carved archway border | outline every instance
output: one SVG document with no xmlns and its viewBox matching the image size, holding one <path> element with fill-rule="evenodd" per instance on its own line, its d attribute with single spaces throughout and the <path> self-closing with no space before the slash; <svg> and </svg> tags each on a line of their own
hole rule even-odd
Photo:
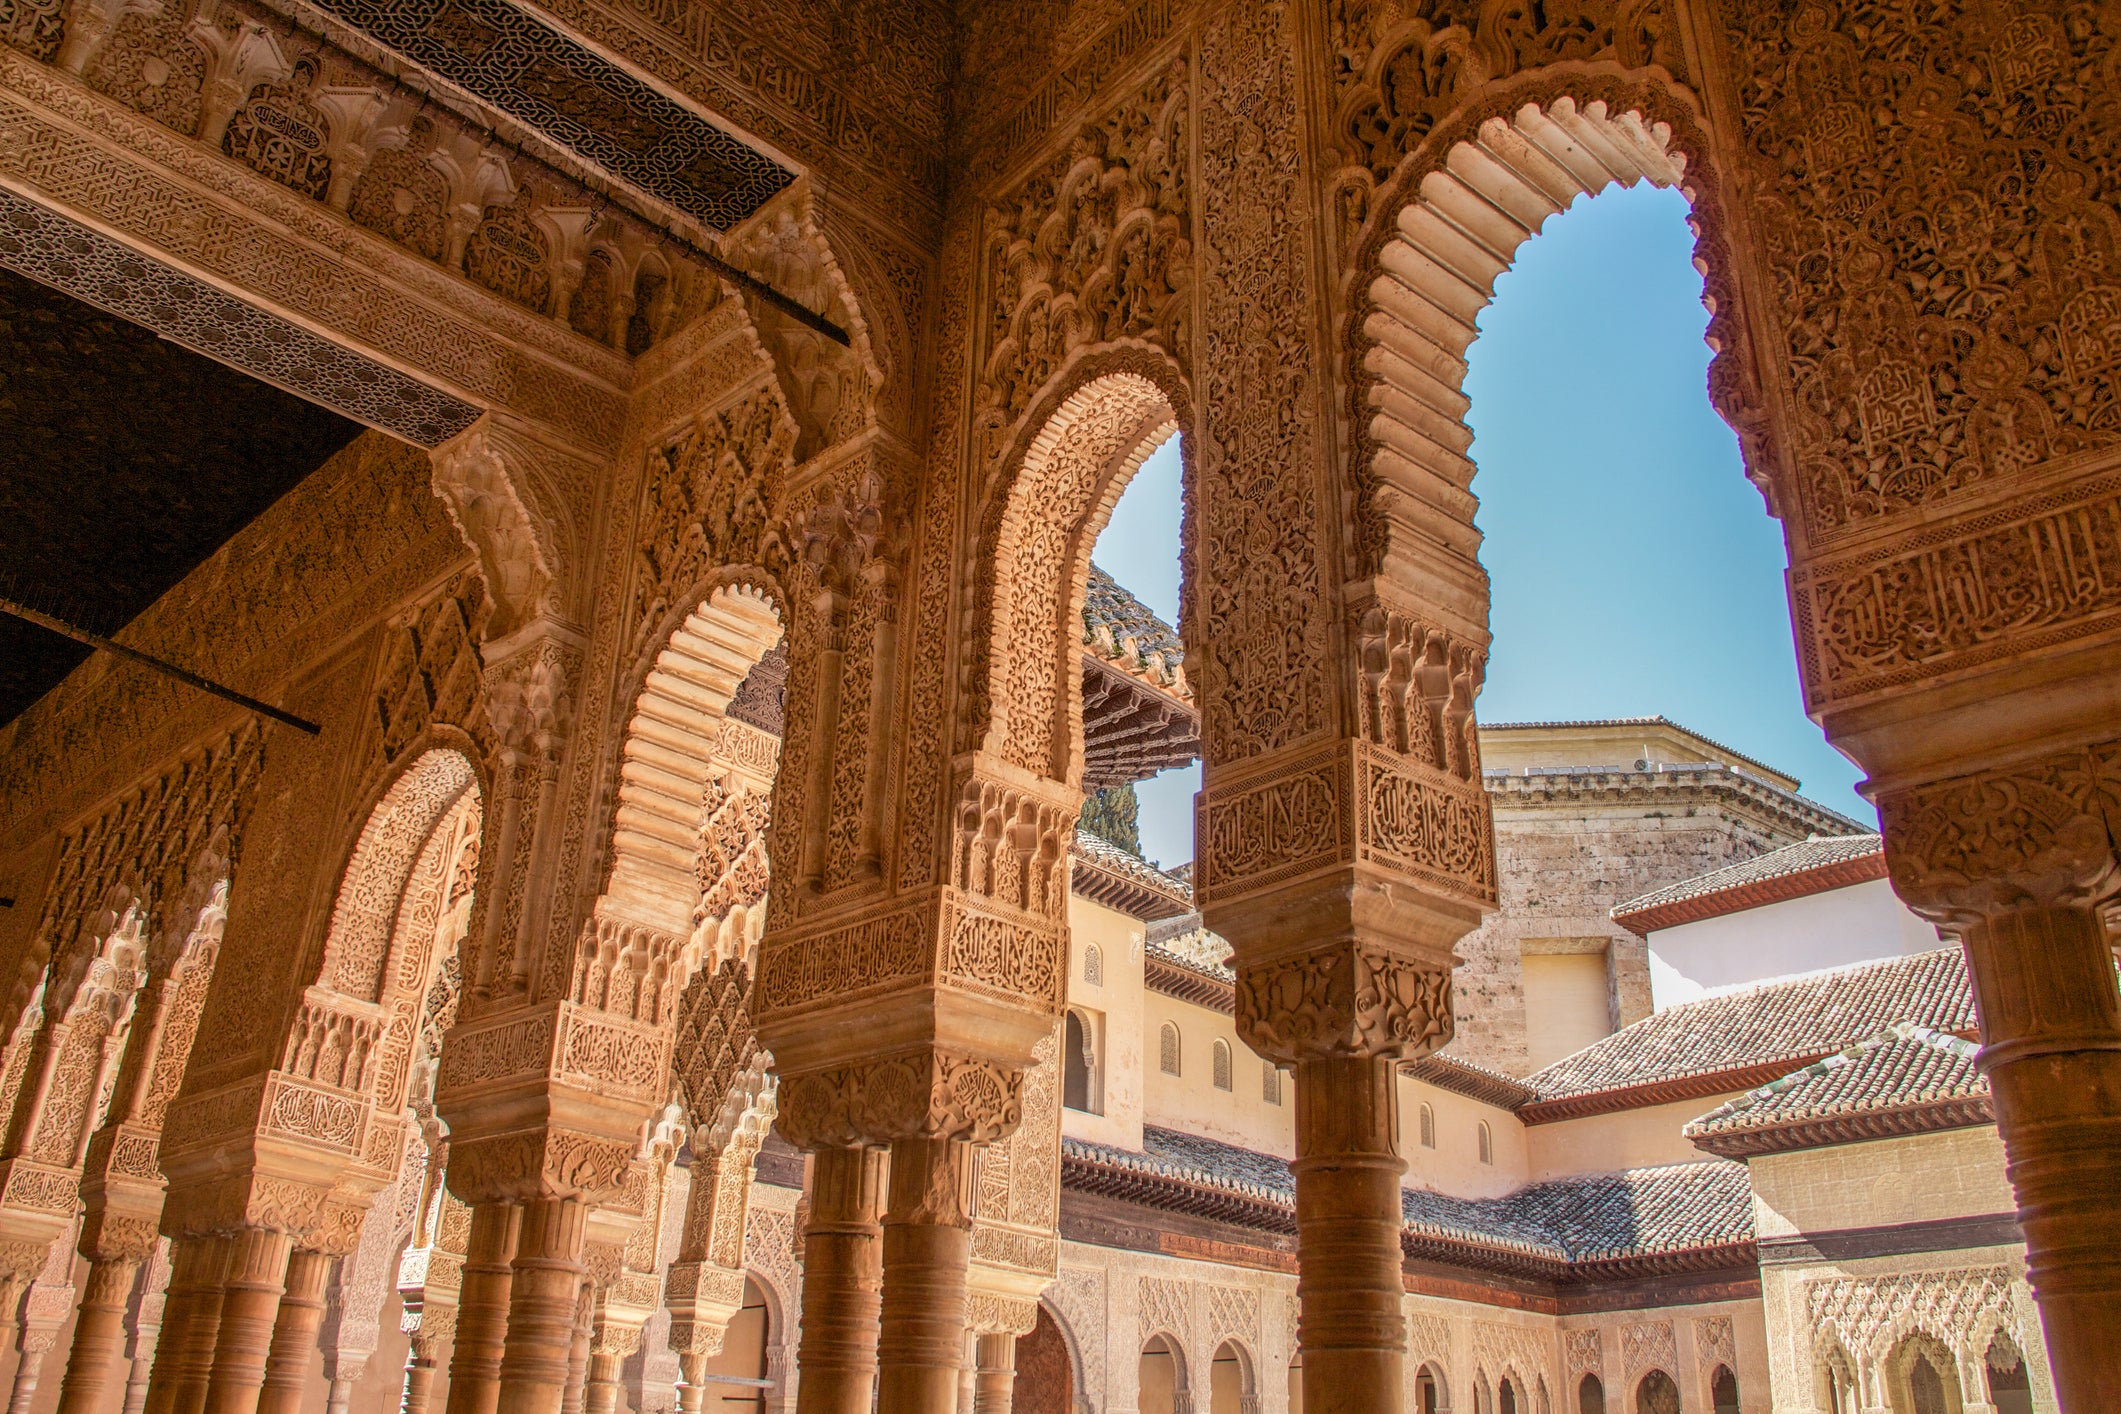
<svg viewBox="0 0 2121 1414">
<path fill-rule="evenodd" d="M 1067 1358 L 1074 1389 L 1079 1392 L 1090 1388 L 1087 1364 L 1082 1337 L 1065 1313 L 1047 1296 L 1041 1295 L 1036 1304 L 1038 1309 L 1053 1323 Z"/>
<path fill-rule="evenodd" d="M 1130 340 L 1079 349 L 1045 385 L 1010 435 L 1004 452 L 985 468 L 975 496 L 980 510 L 973 553 L 966 562 L 971 620 L 960 670 L 961 713 L 956 731 L 960 750 L 978 749 L 994 725 L 1000 707 L 993 694 L 998 642 L 996 593 L 1005 538 L 1019 501 L 1026 473 L 1057 419 L 1067 415 L 1084 393 L 1113 378 L 1135 378 L 1154 386 L 1170 425 L 1180 437 L 1184 512 L 1181 530 L 1181 564 L 1190 565 L 1194 559 L 1195 479 L 1192 388 L 1183 367 L 1167 351 L 1147 341 Z M 1079 537 L 1101 528 L 1135 471 L 1162 440 L 1149 425 L 1104 463 L 1098 492 L 1072 533 Z M 1054 780 L 1080 777 L 1080 700 L 1075 694 L 1063 694 L 1064 718 L 1054 724 L 1054 740 L 1069 740 L 1067 770 L 1045 770 Z M 1073 565 L 1065 592 L 1079 615 L 1084 587 Z"/>
<path fill-rule="evenodd" d="M 700 789 L 690 806 L 693 835 L 704 820 L 704 784 L 714 742 L 696 730 L 673 729 L 698 751 L 656 767 L 645 761 L 629 774 L 635 756 L 654 749 L 643 729 L 643 709 L 671 695 L 657 690 L 659 676 L 680 664 L 699 671 L 715 671 L 705 660 L 679 646 L 679 636 L 694 626 L 709 627 L 743 643 L 746 672 L 787 633 L 791 606 L 785 591 L 774 576 L 753 566 L 724 566 L 711 572 L 672 604 L 659 619 L 645 649 L 630 668 L 618 700 L 626 704 L 625 719 L 611 735 L 606 779 L 609 783 L 596 909 L 602 910 L 615 891 L 647 879 L 627 880 L 621 871 L 636 858 L 652 874 L 669 872 L 649 864 L 645 855 L 628 851 L 629 811 L 637 815 L 651 794 L 676 799 L 653 785 L 649 774 L 698 776 Z M 688 896 L 683 919 L 634 917 L 638 909 L 625 910 L 632 921 L 658 927 L 683 940 L 692 933 L 691 900 Z M 672 699 L 665 708 L 682 717 L 691 710 Z M 765 618 L 773 622 L 774 634 L 762 642 Z M 717 726 L 729 699 L 725 696 L 715 709 Z M 736 609 L 739 600 L 757 606 L 757 613 Z M 743 672 L 727 683 L 731 695 L 741 683 Z M 696 890 L 688 861 L 683 883 Z"/>
<path fill-rule="evenodd" d="M 1687 198 L 1709 321 L 1703 337 L 1713 352 L 1707 378 L 1710 402 L 1739 437 L 1747 476 L 1767 499 L 1770 513 L 1779 513 L 1773 483 L 1778 470 L 1766 421 L 1761 379 L 1746 332 L 1751 310 L 1740 298 L 1741 277 L 1724 192 L 1726 186 L 1702 110 L 1693 92 L 1661 68 L 1625 69 L 1610 61 L 1547 65 L 1483 89 L 1480 97 L 1436 124 L 1420 143 L 1403 154 L 1391 178 L 1367 191 L 1368 213 L 1343 250 L 1337 281 L 1341 317 L 1335 345 L 1347 394 L 1341 409 L 1351 455 L 1346 512 L 1355 533 L 1349 538 L 1352 576 L 1374 575 L 1383 556 L 1384 523 L 1377 507 L 1379 441 L 1372 435 L 1373 393 L 1384 380 L 1366 367 L 1366 355 L 1380 343 L 1366 327 L 1381 310 L 1371 291 L 1384 274 L 1384 251 L 1402 236 L 1398 217 L 1423 202 L 1432 178 L 1452 180 L 1480 201 L 1492 199 L 1478 184 L 1453 172 L 1453 158 L 1462 146 L 1480 148 L 1483 127 L 1497 120 L 1513 126 L 1529 105 L 1548 115 L 1565 99 L 1581 112 L 1600 102 L 1613 115 L 1637 114 L 1647 129 L 1666 128 L 1661 145 L 1684 169 L 1673 185 Z M 1348 177 L 1332 193 L 1343 199 L 1360 178 Z M 1462 365 L 1447 382 L 1454 394 L 1463 386 Z M 1610 177 L 1582 193 L 1594 195 L 1617 181 Z M 1448 418 L 1463 428 L 1462 409 Z M 1481 303 L 1492 299 L 1492 276 Z"/>
<path fill-rule="evenodd" d="M 409 797 L 400 794 L 418 787 L 417 777 L 433 775 L 448 766 L 447 758 L 454 757 L 463 767 L 462 780 L 442 780 L 442 795 L 434 801 L 415 831 L 405 835 L 410 847 L 375 861 L 384 864 L 391 882 L 387 904 L 373 916 L 386 955 L 396 934 L 405 890 L 437 828 L 469 790 L 483 802 L 491 800 L 490 773 L 471 737 L 452 726 L 431 724 L 400 753 L 397 762 L 364 797 L 362 807 L 355 813 L 351 839 L 339 851 L 331 904 L 322 917 L 322 930 L 313 947 L 314 968 L 306 962 L 301 975 L 315 977 L 316 984 L 347 996 L 329 976 L 348 937 L 345 930 L 361 921 L 350 914 L 348 892 L 364 882 L 355 878 L 355 870 L 384 843 L 379 832 L 390 827 L 385 808 L 409 803 Z"/>
</svg>

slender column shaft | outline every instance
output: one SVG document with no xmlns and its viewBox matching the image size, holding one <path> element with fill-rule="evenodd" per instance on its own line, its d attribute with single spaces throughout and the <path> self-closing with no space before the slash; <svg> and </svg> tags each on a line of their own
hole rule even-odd
<svg viewBox="0 0 2121 1414">
<path fill-rule="evenodd" d="M 87 1273 L 60 1395 L 59 1414 L 101 1414 L 107 1394 L 117 1380 L 125 1342 L 124 1317 L 139 1263 L 131 1259 L 118 1258 L 93 1261 Z"/>
<path fill-rule="evenodd" d="M 433 1338 L 415 1334 L 410 1342 L 401 1397 L 401 1414 L 427 1414 L 431 1400 L 436 1364 Z"/>
<path fill-rule="evenodd" d="M 227 1267 L 228 1245 L 222 1238 L 178 1238 L 171 1247 L 172 1274 L 144 1414 L 196 1414 L 202 1408 L 211 1372 L 223 1301 L 222 1280 Z"/>
<path fill-rule="evenodd" d="M 47 1328 L 32 1329 L 25 1325 L 20 1328 L 18 1339 L 19 1357 L 7 1407 L 6 1414 L 29 1414 L 41 1378 L 42 1368 L 55 1341 L 55 1332 Z"/>
<path fill-rule="evenodd" d="M 879 1216 L 884 1194 L 885 1156 L 881 1150 L 852 1148 L 816 1150 L 811 1166 L 809 1219 L 805 1230 L 797 1414 L 869 1414 L 877 1365 L 881 1280 L 881 1230 Z"/>
<path fill-rule="evenodd" d="M 616 1414 L 620 1402 L 623 1356 L 616 1353 L 594 1353 L 590 1357 L 587 1375 L 587 1390 L 584 1414 Z"/>
<path fill-rule="evenodd" d="M 522 1210 L 513 1204 L 474 1204 L 458 1302 L 458 1316 L 447 1389 L 446 1414 L 497 1414 L 500 1386 L 500 1366 L 508 1328 L 514 1261 L 518 1245 Z"/>
<path fill-rule="evenodd" d="M 256 1414 L 292 1249 L 290 1234 L 264 1229 L 245 1229 L 227 1239 L 229 1258 L 210 1378 L 204 1404 L 205 1414 Z"/>
<path fill-rule="evenodd" d="M 880 1407 L 900 1414 L 956 1414 L 965 1352 L 971 1226 L 965 1196 L 970 1146 L 956 1139 L 897 1139 L 891 1146 L 889 1197 L 882 1238 L 884 1280 L 878 1350 Z"/>
<path fill-rule="evenodd" d="M 2115 985 L 2114 960 L 2095 911 L 2090 907 L 2022 908 L 1993 914 L 1962 932 L 1983 1033 L 1981 1064 L 1988 1077 L 2027 1246 L 2029 1276 L 2042 1317 L 2057 1395 L 2064 1410 L 2121 1409 L 2121 1360 L 2114 1359 L 2113 1342 L 2121 1305 L 2121 992 Z"/>
<path fill-rule="evenodd" d="M 536 1199 L 523 1205 L 519 1241 L 513 1269 L 506 1342 L 501 1364 L 501 1401 L 509 1414 L 560 1414 L 568 1389 L 579 1289 L 584 1270 L 581 1257 L 586 1231 L 587 1204 L 576 1198 Z"/>
<path fill-rule="evenodd" d="M 311 1352 L 316 1349 L 326 1306 L 325 1290 L 332 1260 L 320 1252 L 302 1250 L 294 1252 L 288 1262 L 284 1293 L 280 1301 L 271 1340 L 263 1387 L 257 1404 L 258 1414 L 301 1414 Z"/>
<path fill-rule="evenodd" d="M 562 1404 L 562 1414 L 584 1414 L 591 1360 L 591 1345 L 594 1329 L 594 1282 L 585 1276 L 578 1288 L 575 1322 L 569 1348 L 566 1389 Z"/>
<path fill-rule="evenodd" d="M 974 1414 L 1012 1414 L 1014 1396 L 1016 1337 L 1011 1333 L 979 1335 L 977 1349 L 977 1372 Z"/>
<path fill-rule="evenodd" d="M 1299 1060 L 1296 1068 L 1297 1156 L 1295 1163 L 1303 1403 L 1306 1414 L 1397 1414 L 1401 1406 L 1405 1342 L 1403 1312 L 1401 1179 L 1406 1168 L 1397 1148 L 1396 1063 L 1389 1057 L 1354 1056 Z"/>
<path fill-rule="evenodd" d="M 677 1392 L 679 1414 L 704 1414 L 706 1390 L 704 1379 L 708 1355 L 696 1353 L 687 1353 L 681 1356 L 682 1381 Z"/>
</svg>

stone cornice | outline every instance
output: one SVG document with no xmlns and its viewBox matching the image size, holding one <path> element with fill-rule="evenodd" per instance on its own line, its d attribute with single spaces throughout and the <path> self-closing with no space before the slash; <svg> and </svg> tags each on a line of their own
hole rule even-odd
<svg viewBox="0 0 2121 1414">
<path fill-rule="evenodd" d="M 309 200 L 19 54 L 0 49 L 0 179 L 26 196 L 84 222 L 349 348 L 366 351 L 428 384 L 485 406 L 506 406 L 582 450 L 608 449 L 618 435 L 632 378 L 630 361 L 553 321 L 527 312 L 390 244 L 321 204 Z"/>
<path fill-rule="evenodd" d="M 1698 803 L 1705 797 L 1722 805 L 1744 807 L 1765 816 L 1789 833 L 1864 833 L 1869 827 L 1743 772 L 1722 765 L 1706 764 L 1697 766 L 1668 766 L 1648 771 L 1595 768 L 1536 770 L 1530 774 L 1497 772 L 1484 774 L 1484 784 L 1499 810 L 1518 804 L 1548 804 L 1563 801 L 1592 804 Z"/>
</svg>

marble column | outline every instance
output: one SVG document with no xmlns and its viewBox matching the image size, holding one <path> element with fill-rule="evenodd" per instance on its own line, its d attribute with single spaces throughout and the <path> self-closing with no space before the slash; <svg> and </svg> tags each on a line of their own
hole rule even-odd
<svg viewBox="0 0 2121 1414">
<path fill-rule="evenodd" d="M 1987 1075 L 2026 1241 L 2028 1273 L 2043 1322 L 2057 1395 L 2063 1410 L 2121 1409 L 2121 1364 L 2113 1345 L 2121 1324 L 2121 993 L 2115 985 L 2114 957 L 2097 913 L 2089 906 L 2017 907 L 1992 913 L 1962 931 L 1981 1022 L 1981 1067 Z"/>
<path fill-rule="evenodd" d="M 796 1407 L 799 1414 L 869 1414 L 877 1368 L 882 1259 L 879 1215 L 884 1196 L 886 1157 L 882 1150 L 854 1147 L 817 1149 L 810 1164 L 809 1213 L 804 1235 L 801 1331 L 797 1364 L 801 1374 Z"/>
<path fill-rule="evenodd" d="M 230 1256 L 226 1242 L 214 1237 L 176 1238 L 171 1249 L 172 1272 L 161 1330 L 144 1408 L 145 1414 L 198 1414 L 204 1405 L 213 1363 L 223 1304 L 222 1279 Z"/>
<path fill-rule="evenodd" d="M 581 1257 L 586 1235 L 587 1203 L 579 1197 L 536 1198 L 523 1205 L 509 1301 L 507 1336 L 501 1363 L 501 1404 L 509 1414 L 559 1414 L 567 1395 L 577 1319 L 578 1296 L 584 1273 Z"/>
<path fill-rule="evenodd" d="M 1307 1414 L 1343 1414 L 1395 1408 L 1404 1383 L 1405 1333 L 1403 1312 L 1401 1180 L 1406 1169 L 1397 1144 L 1396 1063 L 1392 1057 L 1356 1055 L 1299 1059 L 1296 1065 L 1296 1159 L 1294 1163 L 1304 1408 Z"/>
<path fill-rule="evenodd" d="M 1012 1414 L 1015 1379 L 1016 1336 L 1012 1333 L 981 1334 L 977 1340 L 976 1381 L 973 1414 Z"/>
<path fill-rule="evenodd" d="M 971 1146 L 962 1140 L 943 1138 L 901 1138 L 890 1145 L 889 1198 L 882 1235 L 883 1282 L 878 1345 L 879 1407 L 906 1414 L 956 1414 L 964 1358 L 971 1232 L 967 1201 Z"/>
<path fill-rule="evenodd" d="M 120 1364 L 126 1340 L 125 1317 L 140 1263 L 131 1259 L 113 1258 L 91 1262 L 85 1281 L 58 1406 L 59 1414 L 102 1414 L 107 1394 L 120 1377 Z"/>
<path fill-rule="evenodd" d="M 428 1414 L 436 1371 L 436 1349 L 440 1339 L 424 1330 L 412 1333 L 403 1379 L 400 1414 Z"/>
<path fill-rule="evenodd" d="M 311 1353 L 317 1348 L 319 1331 L 325 1317 L 326 1289 L 332 1259 L 324 1253 L 297 1249 L 288 1260 L 284 1290 L 273 1329 L 263 1385 L 257 1404 L 258 1414 L 301 1414 Z"/>
<path fill-rule="evenodd" d="M 496 1414 L 499 1400 L 502 1358 L 509 1326 L 514 1262 L 518 1246 L 523 1209 L 507 1202 L 474 1204 L 462 1276 L 445 1414 Z"/>
<path fill-rule="evenodd" d="M 292 1249 L 290 1234 L 266 1228 L 247 1228 L 220 1240 L 228 1253 L 211 1372 L 203 1404 L 205 1414 L 257 1414 Z"/>
<path fill-rule="evenodd" d="M 2028 1276 L 2042 1317 L 2056 1394 L 2064 1411 L 2121 1409 L 2121 1363 L 2112 1350 L 2121 1306 L 2121 989 L 2116 986 L 2115 959 L 2099 910 L 2121 893 L 2116 844 L 2121 818 L 2121 744 L 2110 744 L 1898 790 L 1881 790 L 1878 800 L 1894 890 L 1914 909 L 1962 940 L 1981 1029 L 1980 1066 L 1987 1077 L 2026 1244 Z"/>
</svg>

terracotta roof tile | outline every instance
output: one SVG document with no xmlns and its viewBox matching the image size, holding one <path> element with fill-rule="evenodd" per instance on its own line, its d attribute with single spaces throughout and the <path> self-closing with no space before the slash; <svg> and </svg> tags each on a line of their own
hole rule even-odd
<svg viewBox="0 0 2121 1414">
<path fill-rule="evenodd" d="M 1775 1065 L 1793 1068 L 1840 1050 L 1903 1021 L 1950 1032 L 1972 1032 L 1976 1018 L 1961 951 L 1951 948 L 1805 975 L 1687 1003 L 1661 1011 L 1527 1077 L 1537 1108 L 1576 1097 Z M 1528 1119 L 1565 1117 L 1527 1114 Z"/>
<path fill-rule="evenodd" d="M 1154 919 L 1184 915 L 1194 908 L 1190 884 L 1162 871 L 1136 855 L 1087 830 L 1077 828 L 1073 856 L 1091 869 L 1074 871 L 1070 882 L 1075 891 L 1106 905 L 1142 918 Z"/>
<path fill-rule="evenodd" d="M 1971 1041 L 1925 1026 L 1901 1023 L 1733 1100 L 1688 1124 L 1682 1132 L 1702 1147 L 1734 1156 L 1991 1123 L 1988 1083 L 1976 1065 L 1977 1048 Z"/>
<path fill-rule="evenodd" d="M 1640 895 L 1611 909 L 1613 919 L 1638 933 L 1832 887 L 1886 876 L 1882 837 L 1875 833 L 1833 837 L 1815 837 Z"/>
<path fill-rule="evenodd" d="M 1162 654 L 1168 664 L 1175 665 L 1183 661 L 1183 649 L 1177 633 L 1108 573 L 1093 563 L 1090 567 L 1083 615 L 1085 635 L 1094 635 L 1100 628 L 1108 630 L 1114 642 L 1129 637 L 1135 638 L 1138 652 Z"/>
<path fill-rule="evenodd" d="M 1744 1165 L 1720 1160 L 1566 1178 L 1533 1184 L 1499 1199 L 1467 1199 L 1421 1190 L 1405 1190 L 1402 1201 L 1408 1237 L 1508 1251 L 1560 1263 L 1605 1261 L 1746 1243 L 1753 1240 L 1751 1193 Z M 1071 1138 L 1063 1139 L 1063 1154 L 1079 1161 L 1175 1180 L 1281 1208 L 1293 1204 L 1294 1186 L 1287 1161 L 1203 1137 L 1146 1125 L 1143 1151 L 1133 1152 Z"/>
</svg>

